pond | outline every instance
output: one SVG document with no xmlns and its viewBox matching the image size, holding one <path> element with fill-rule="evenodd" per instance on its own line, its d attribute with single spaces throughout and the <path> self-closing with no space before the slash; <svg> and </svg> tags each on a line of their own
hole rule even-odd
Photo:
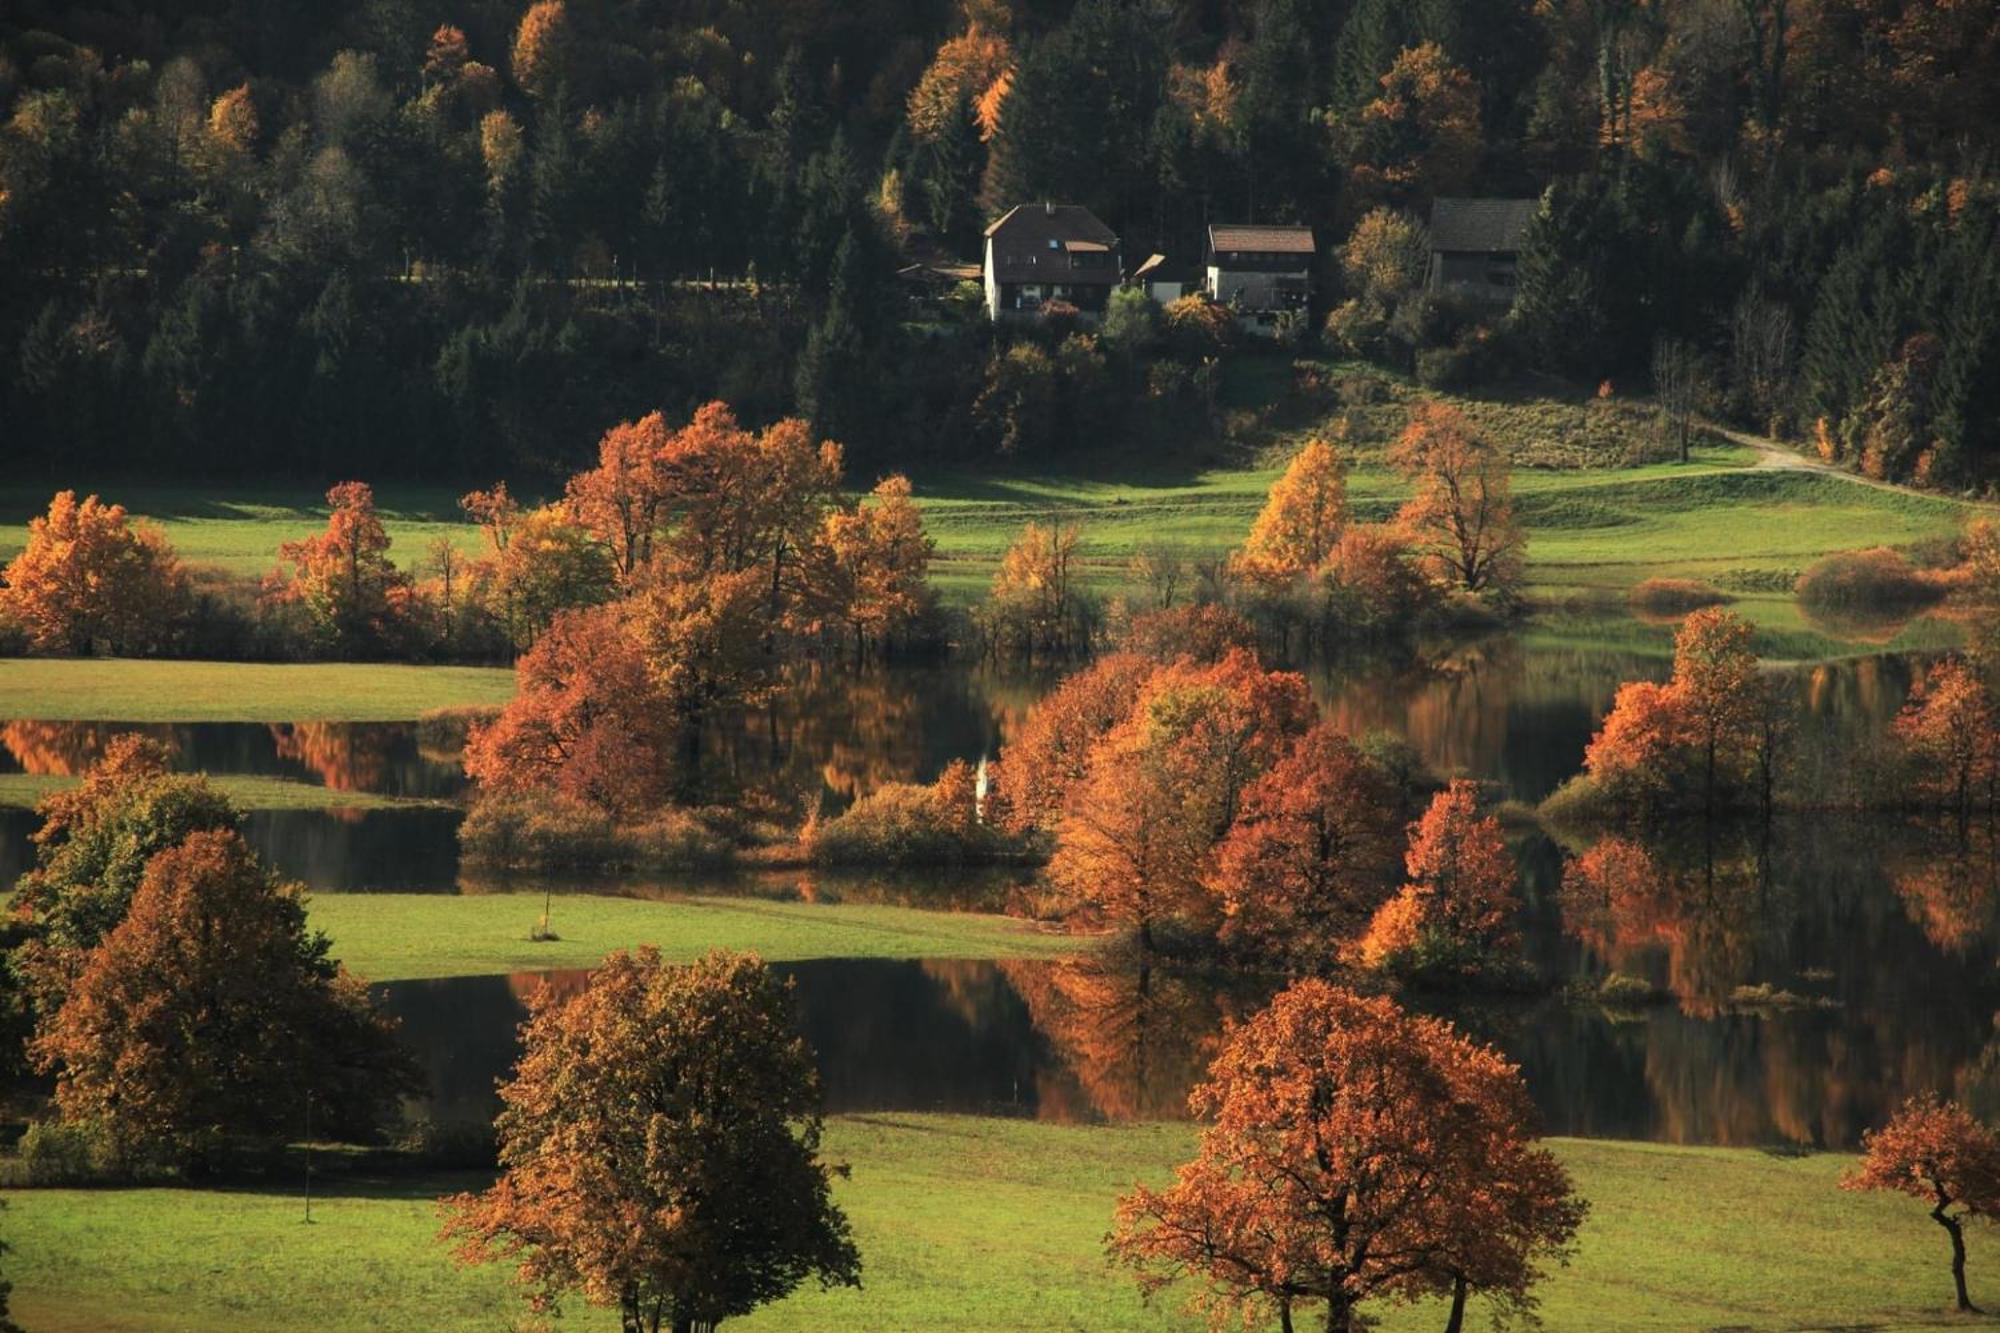
<svg viewBox="0 0 2000 1333">
<path fill-rule="evenodd" d="M 1520 1061 L 1553 1132 L 1698 1142 L 1848 1145 L 1908 1092 L 1944 1088 L 2000 1111 L 2000 1043 L 1995 1042 L 1993 841 L 1863 829 L 1852 820 L 1824 820 L 1652 849 L 1673 893 L 1584 912 L 1561 897 L 1561 850 L 1539 833 L 1517 843 L 1528 898 L 1522 921 L 1530 961 L 1568 990 L 1530 1000 L 1435 1006 Z M 1250 1013 L 1268 990 L 1081 964 L 832 960 L 792 965 L 802 1024 L 819 1052 L 834 1111 L 940 1109 L 1093 1121 L 1178 1116 L 1226 1018 Z M 1436 769 L 1485 778 L 1503 798 L 1537 802 L 1572 774 L 1621 681 L 1664 676 L 1664 659 L 1618 649 L 1550 646 L 1501 637 L 1422 662 L 1350 665 L 1311 673 L 1326 712 L 1352 732 L 1386 729 L 1406 736 Z M 928 781 L 948 760 L 994 753 L 1051 680 L 949 663 L 803 678 L 760 709 L 716 727 L 710 750 L 738 778 L 837 806 L 888 781 Z M 454 808 L 253 811 L 248 838 L 280 870 L 321 892 L 474 892 L 541 887 L 537 881 L 495 881 L 459 864 Z M 425 741 L 417 725 L 200 724 L 153 728 L 185 769 L 278 776 L 340 790 L 450 799 L 464 789 L 453 751 Z M 440 1118 L 490 1114 L 494 1079 L 508 1067 L 529 977 L 395 983 L 381 992 L 430 1068 Z M 554 883 L 555 890 L 667 896 L 698 890 L 1004 910 L 1021 876 L 1008 874 L 776 875 Z M 1889 654 L 1784 670 L 1801 699 L 1801 764 L 1832 772 L 1887 725 L 1908 691 L 1914 662 Z M 15 722 L 0 728 L 0 771 L 78 772 L 120 725 Z M 30 864 L 31 813 L 0 810 L 0 885 Z M 1621 1004 L 1600 1002 L 1597 983 L 1615 971 L 1624 979 Z"/>
<path fill-rule="evenodd" d="M 1848 1147 L 1912 1092 L 1948 1088 L 1984 1111 L 2000 1110 L 2000 993 L 1991 974 L 2000 879 L 1990 840 L 1961 849 L 1950 839 L 1831 840 L 1797 827 L 1693 852 L 1675 865 L 1700 879 L 1701 892 L 1676 894 L 1677 912 L 1605 932 L 1567 912 L 1555 887 L 1557 850 L 1538 836 L 1521 849 L 1531 892 L 1525 923 L 1530 954 L 1549 975 L 1575 977 L 1568 992 L 1523 999 L 1406 999 L 1497 1046 L 1520 1065 L 1550 1133 L 1691 1143 Z M 1246 1017 L 1270 996 L 1272 981 L 1218 983 L 1128 961 L 818 960 L 777 968 L 793 981 L 800 1028 L 817 1052 L 830 1112 L 946 1111 L 1086 1122 L 1184 1118 L 1186 1094 L 1214 1052 L 1225 1021 Z M 537 986 L 578 987 L 583 972 L 389 983 L 377 989 L 432 1079 L 428 1114 L 440 1120 L 482 1120 L 496 1110 L 495 1083 L 510 1068 L 527 995 Z M 1612 968 L 1651 987 L 1651 998 L 1612 1004 L 1593 989 Z"/>
</svg>

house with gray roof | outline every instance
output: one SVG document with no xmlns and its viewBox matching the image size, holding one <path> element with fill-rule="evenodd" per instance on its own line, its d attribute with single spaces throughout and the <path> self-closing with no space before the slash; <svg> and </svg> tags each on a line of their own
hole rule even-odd
<svg viewBox="0 0 2000 1333">
<path fill-rule="evenodd" d="M 1518 257 L 1529 225 L 1540 205 L 1537 199 L 1475 198 L 1439 198 L 1434 201 L 1429 230 L 1430 255 L 1426 287 L 1431 292 L 1499 306 L 1511 305 L 1516 290 Z"/>
<path fill-rule="evenodd" d="M 1061 301 L 1075 307 L 1088 322 L 1101 319 L 1122 276 L 1118 236 L 1083 205 L 1046 203 L 1016 206 L 986 229 L 983 277 L 989 313 L 994 320 L 1032 318 L 1049 302 Z"/>
</svg>

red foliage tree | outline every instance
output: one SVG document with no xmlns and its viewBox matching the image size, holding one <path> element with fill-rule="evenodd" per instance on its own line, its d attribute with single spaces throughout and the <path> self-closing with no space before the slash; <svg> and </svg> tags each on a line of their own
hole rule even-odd
<svg viewBox="0 0 2000 1333">
<path fill-rule="evenodd" d="M 537 643 L 516 665 L 517 693 L 494 723 L 472 730 L 463 758 L 467 773 L 484 786 L 501 791 L 546 787 L 618 814 L 634 814 L 664 799 L 673 786 L 675 751 L 674 717 L 624 608 L 611 606 L 560 613 Z"/>
<path fill-rule="evenodd" d="M 1248 787 L 1236 822 L 1217 851 L 1211 885 L 1221 898 L 1225 917 L 1222 939 L 1311 968 L 1332 964 L 1340 948 L 1363 930 L 1392 887 L 1399 841 L 1394 793 L 1378 770 L 1336 729 L 1322 722 L 1298 739 L 1284 758 Z"/>
<path fill-rule="evenodd" d="M 1478 815 L 1477 786 L 1470 781 L 1455 780 L 1435 796 L 1422 818 L 1410 826 L 1405 865 L 1408 880 L 1400 894 L 1379 911 L 1361 947 L 1365 961 L 1378 966 L 1413 954 L 1470 963 L 1510 948 L 1519 940 L 1515 920 L 1519 899 L 1516 868 L 1497 819 Z"/>
<path fill-rule="evenodd" d="M 1234 1033 L 1189 1102 L 1197 1114 L 1214 1117 L 1197 1153 L 1165 1191 L 1139 1187 L 1120 1201 L 1110 1248 L 1150 1292 L 1187 1278 L 1198 1284 L 1193 1302 L 1220 1320 L 1268 1301 L 1287 1330 L 1299 1305 L 1325 1302 L 1325 1328 L 1342 1333 L 1354 1327 L 1358 1307 L 1372 1298 L 1485 1291 L 1505 1301 L 1524 1302 L 1546 1257 L 1563 1254 L 1584 1213 L 1559 1162 L 1534 1143 L 1532 1108 L 1516 1068 L 1439 1020 L 1406 1016 L 1385 998 L 1364 998 L 1314 979 L 1296 983 Z"/>
<path fill-rule="evenodd" d="M 1889 1190 L 1904 1193 L 1931 1205 L 1930 1217 L 1946 1230 L 1952 1244 L 1952 1273 L 1958 1310 L 1977 1311 L 1969 1296 L 1965 1274 L 1964 1222 L 1971 1217 L 1991 1219 L 2000 1214 L 2000 1138 L 1957 1103 L 1932 1097 L 1910 1099 L 1884 1127 L 1864 1134 L 1864 1161 L 1841 1180 L 1841 1188 L 1855 1190 Z"/>
<path fill-rule="evenodd" d="M 327 527 L 321 534 L 279 546 L 280 562 L 292 566 L 289 573 L 281 569 L 267 579 L 268 594 L 276 601 L 298 605 L 306 614 L 313 635 L 321 648 L 344 655 L 374 654 L 394 645 L 407 627 L 410 609 L 410 580 L 389 561 L 390 538 L 375 507 L 372 490 L 366 483 L 351 481 L 332 486 L 325 495 L 330 511 Z"/>
<path fill-rule="evenodd" d="M 1911 697 L 1895 721 L 1894 736 L 1906 754 L 1919 761 L 1914 770 L 1919 791 L 1928 799 L 1953 811 L 1963 820 L 1976 809 L 2000 809 L 2000 706 L 1978 673 L 1960 658 L 1949 658 L 1928 668 L 1913 688 Z"/>
</svg>

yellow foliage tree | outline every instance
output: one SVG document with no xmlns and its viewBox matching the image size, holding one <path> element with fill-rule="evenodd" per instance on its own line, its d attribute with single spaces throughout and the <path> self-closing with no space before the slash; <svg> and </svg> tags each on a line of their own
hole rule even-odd
<svg viewBox="0 0 2000 1333">
<path fill-rule="evenodd" d="M 1315 571 L 1338 543 L 1347 520 L 1345 468 L 1333 444 L 1315 437 L 1307 442 L 1275 484 L 1244 545 L 1231 562 L 1235 572 L 1253 581 L 1264 585 L 1282 585 Z"/>
</svg>

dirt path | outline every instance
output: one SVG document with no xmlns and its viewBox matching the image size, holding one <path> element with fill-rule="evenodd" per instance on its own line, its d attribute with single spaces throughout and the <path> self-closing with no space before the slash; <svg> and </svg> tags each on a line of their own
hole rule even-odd
<svg viewBox="0 0 2000 1333">
<path fill-rule="evenodd" d="M 1801 471 L 1821 474 L 1854 484 L 1896 494 L 1920 498 L 1951 500 L 1981 508 L 1995 508 L 1991 503 L 1926 491 L 1872 478 L 1828 464 L 1780 444 L 1770 438 L 1744 432 L 1714 423 L 1705 423 L 1708 430 L 1733 443 L 1753 450 L 1757 455 L 1756 469 Z"/>
</svg>

